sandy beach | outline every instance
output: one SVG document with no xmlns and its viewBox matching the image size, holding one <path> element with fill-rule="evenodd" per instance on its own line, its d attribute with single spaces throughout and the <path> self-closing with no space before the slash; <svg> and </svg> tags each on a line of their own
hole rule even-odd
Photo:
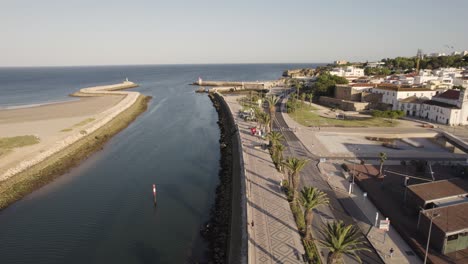
<svg viewBox="0 0 468 264">
<path fill-rule="evenodd" d="M 0 157 L 0 176 L 9 169 L 17 165 L 22 161 L 26 159 L 31 158 L 49 148 L 56 142 L 63 140 L 74 133 L 79 132 L 82 127 L 86 125 L 84 121 L 96 119 L 97 115 L 114 106 L 124 98 L 121 94 L 114 96 L 105 96 L 82 98 L 76 101 L 34 107 L 6 110 L 0 110 L 0 138 L 27 135 L 34 135 L 40 138 L 40 143 L 33 145 L 14 149 L 8 154 Z"/>
<path fill-rule="evenodd" d="M 75 160 L 74 155 L 84 158 L 94 150 L 93 145 L 103 144 L 110 137 L 125 127 L 140 113 L 146 109 L 147 98 L 139 93 L 130 91 L 115 91 L 138 86 L 130 81 L 119 84 L 86 88 L 82 89 L 73 95 L 81 97 L 79 100 L 31 107 L 0 110 L 0 138 L 7 138 L 21 136 L 32 135 L 39 138 L 40 142 L 36 144 L 27 146 L 14 148 L 0 155 L 0 191 L 6 190 L 17 191 L 12 188 L 15 184 L 28 182 L 27 186 L 36 186 L 35 181 L 40 181 L 42 186 L 45 182 L 40 178 L 40 174 L 45 173 L 47 168 L 63 167 L 64 157 L 68 156 Z M 10 203 L 0 197 L 0 208 Z M 20 195 L 26 194 L 34 189 L 30 187 L 24 189 Z M 18 194 L 14 194 L 15 200 L 19 198 Z M 34 180 L 28 176 L 34 174 Z M 84 149 L 79 147 L 88 144 Z M 91 137 L 95 142 L 90 142 Z"/>
</svg>

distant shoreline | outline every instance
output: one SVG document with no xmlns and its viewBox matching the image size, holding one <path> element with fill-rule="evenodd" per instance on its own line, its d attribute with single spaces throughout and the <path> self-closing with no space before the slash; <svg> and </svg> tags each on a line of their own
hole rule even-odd
<svg viewBox="0 0 468 264">
<path fill-rule="evenodd" d="M 0 69 L 8 69 L 31 68 L 63 68 L 96 67 L 123 67 L 134 66 L 138 67 L 153 66 L 202 66 L 206 65 L 207 66 L 211 65 L 215 66 L 222 65 L 326 65 L 331 63 L 329 62 L 255 62 L 247 63 L 249 62 L 241 63 L 232 63 L 226 62 L 228 63 L 183 63 L 161 64 L 123 64 L 107 65 L 103 64 L 95 65 L 52 65 L 22 66 L 0 66 Z"/>
<path fill-rule="evenodd" d="M 46 151 L 42 151 L 32 159 L 24 160 L 16 166 L 0 174 L 0 210 L 5 208 L 26 195 L 43 186 L 64 173 L 70 168 L 76 166 L 94 152 L 101 149 L 104 144 L 113 136 L 125 128 L 142 113 L 146 110 L 148 101 L 152 98 L 142 95 L 137 92 L 127 92 L 121 91 L 115 92 L 115 90 L 125 89 L 138 86 L 130 82 L 125 82 L 120 84 L 87 88 L 82 89 L 74 96 L 93 96 L 114 95 L 125 96 L 122 100 L 112 107 L 99 114 L 100 118 L 79 130 L 73 131 L 66 138 L 47 147 Z M 65 107 L 69 102 L 61 102 L 61 107 Z"/>
</svg>

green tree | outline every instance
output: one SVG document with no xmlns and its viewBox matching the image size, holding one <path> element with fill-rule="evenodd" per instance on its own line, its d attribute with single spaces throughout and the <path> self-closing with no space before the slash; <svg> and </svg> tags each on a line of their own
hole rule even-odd
<svg viewBox="0 0 468 264">
<path fill-rule="evenodd" d="M 313 218 L 313 209 L 314 209 L 321 205 L 325 205 L 329 203 L 329 200 L 326 194 L 318 189 L 313 187 L 304 187 L 301 191 L 300 202 L 304 210 L 304 218 L 306 221 L 306 238 L 309 238 L 311 234 L 311 229 Z"/>
<path fill-rule="evenodd" d="M 398 118 L 399 114 L 395 111 L 391 111 L 389 113 L 389 117 L 390 117 L 392 124 L 394 120 L 394 119 Z"/>
<path fill-rule="evenodd" d="M 275 131 L 271 131 L 273 132 L 268 133 L 267 138 L 269 139 L 271 147 L 273 148 L 275 146 L 281 143 L 285 139 L 282 133 Z"/>
<path fill-rule="evenodd" d="M 305 166 L 308 162 L 308 160 L 306 159 L 299 159 L 295 157 L 288 157 L 283 164 L 284 166 L 288 171 L 289 180 L 290 186 L 289 186 L 293 191 L 293 202 L 298 200 L 297 199 L 297 191 L 300 179 L 300 172 Z"/>
<path fill-rule="evenodd" d="M 387 154 L 383 152 L 380 152 L 379 155 L 380 166 L 379 171 L 380 175 L 384 174 L 383 173 L 383 167 L 384 163 L 387 159 Z"/>
<path fill-rule="evenodd" d="M 320 241 L 320 244 L 328 249 L 329 251 L 327 262 L 327 264 L 333 264 L 337 263 L 342 260 L 342 255 L 347 255 L 353 258 L 362 263 L 361 258 L 356 254 L 360 251 L 370 251 L 370 249 L 364 246 L 364 242 L 359 238 L 359 233 L 356 227 L 352 225 L 346 225 L 341 221 L 333 221 L 332 223 L 328 223 L 321 232 L 325 239 Z"/>
<path fill-rule="evenodd" d="M 326 95 L 332 95 L 336 84 L 348 84 L 348 80 L 346 78 L 338 76 L 332 75 L 328 72 L 323 72 L 325 73 L 320 74 L 315 83 L 313 88 L 317 94 Z"/>
<path fill-rule="evenodd" d="M 367 67 L 364 69 L 365 75 L 390 75 L 391 71 L 389 68 L 385 67 L 381 67 L 373 68 Z"/>
<path fill-rule="evenodd" d="M 270 117 L 270 131 L 272 131 L 273 130 L 274 114 L 276 110 L 276 104 L 279 100 L 279 98 L 273 95 L 271 96 L 266 98 L 267 103 L 268 101 L 268 106 Z"/>
</svg>

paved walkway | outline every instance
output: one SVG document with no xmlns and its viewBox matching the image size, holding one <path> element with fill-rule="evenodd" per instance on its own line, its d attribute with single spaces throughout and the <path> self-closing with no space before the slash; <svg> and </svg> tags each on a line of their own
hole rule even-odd
<svg viewBox="0 0 468 264">
<path fill-rule="evenodd" d="M 354 218 L 357 224 L 364 234 L 366 234 L 369 241 L 386 263 L 422 263 L 421 261 L 407 244 L 391 226 L 390 231 L 386 234 L 384 240 L 384 233 L 375 227 L 376 213 L 379 213 L 379 221 L 385 219 L 382 215 L 370 201 L 364 197 L 363 193 L 355 183 L 351 196 L 348 194 L 349 188 L 349 182 L 340 173 L 340 168 L 329 163 L 321 163 L 319 166 L 329 185 L 335 192 L 338 197 L 343 199 L 351 198 L 352 202 L 346 209 L 349 214 Z M 304 129 L 297 129 L 295 134 L 308 149 L 312 153 L 322 157 L 321 149 L 323 149 L 323 144 L 317 138 L 315 134 L 325 132 L 323 131 L 319 132 L 308 128 Z M 289 127 L 304 128 L 291 119 L 283 110 L 282 112 L 285 120 Z M 390 258 L 390 248 L 395 250 Z"/>
<path fill-rule="evenodd" d="M 376 227 L 376 222 L 385 218 L 382 214 L 364 194 L 357 184 L 352 185 L 352 191 L 351 195 L 348 194 L 350 186 L 349 181 L 340 175 L 339 164 L 321 163 L 320 167 L 323 173 L 327 176 L 327 180 L 330 186 L 337 192 L 339 192 L 342 196 L 351 198 L 355 206 L 354 208 L 347 208 L 349 212 L 356 221 L 363 232 L 367 234 L 368 239 L 379 254 L 385 261 L 385 263 L 422 263 L 421 261 L 406 242 L 399 235 L 394 228 L 390 227 L 390 231 L 386 234 Z M 394 248 L 394 252 L 390 258 L 390 249 Z"/>
<path fill-rule="evenodd" d="M 248 263 L 304 263 L 302 257 L 304 250 L 290 207 L 285 195 L 280 189 L 279 184 L 282 179 L 282 175 L 276 170 L 271 160 L 268 150 L 264 150 L 258 146 L 267 142 L 257 137 L 251 135 L 249 128 L 254 125 L 239 118 L 237 114 L 241 107 L 236 100 L 240 96 L 226 96 L 224 97 L 232 112 L 240 133 L 242 144 L 246 184 L 247 194 L 247 222 L 249 223 L 248 232 Z"/>
</svg>

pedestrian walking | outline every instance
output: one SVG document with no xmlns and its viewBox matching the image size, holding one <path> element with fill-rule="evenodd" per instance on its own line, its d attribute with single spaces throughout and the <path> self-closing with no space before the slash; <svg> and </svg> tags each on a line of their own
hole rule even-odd
<svg viewBox="0 0 468 264">
<path fill-rule="evenodd" d="M 394 251 L 394 250 L 392 247 L 389 252 L 390 252 L 390 258 L 392 258 Z"/>
<path fill-rule="evenodd" d="M 252 219 L 251 226 L 254 227 L 254 221 Z"/>
</svg>

